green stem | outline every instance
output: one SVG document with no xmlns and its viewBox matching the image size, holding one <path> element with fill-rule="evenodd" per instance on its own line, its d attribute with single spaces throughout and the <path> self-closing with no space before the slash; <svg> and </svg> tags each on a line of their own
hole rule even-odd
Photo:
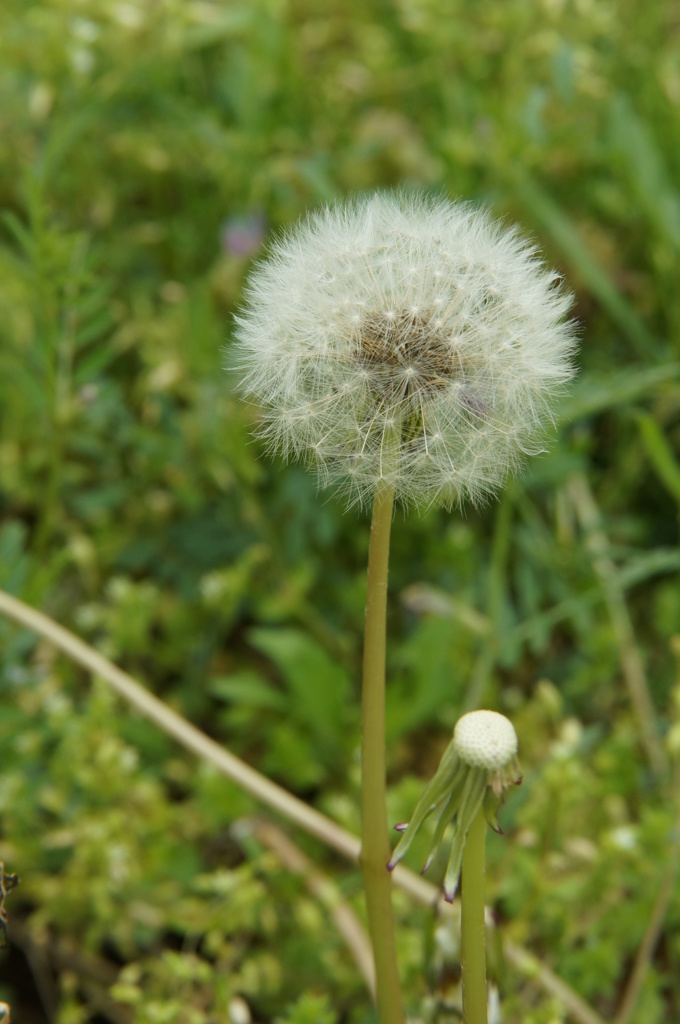
<svg viewBox="0 0 680 1024">
<path fill-rule="evenodd" d="M 463 854 L 461 904 L 463 1024 L 487 1024 L 486 956 L 485 945 L 485 854 L 486 822 L 482 805 L 468 831 Z"/>
<path fill-rule="evenodd" d="M 363 671 L 362 710 L 362 772 L 361 795 L 362 841 L 360 860 L 363 874 L 370 934 L 375 962 L 377 998 L 381 1024 L 403 1024 L 404 1019 L 396 954 L 395 930 L 391 896 L 391 876 L 385 868 L 390 856 L 386 803 L 385 734 L 385 683 L 386 607 L 390 533 L 394 496 L 393 489 L 383 485 L 375 494 L 369 549 Z"/>
</svg>

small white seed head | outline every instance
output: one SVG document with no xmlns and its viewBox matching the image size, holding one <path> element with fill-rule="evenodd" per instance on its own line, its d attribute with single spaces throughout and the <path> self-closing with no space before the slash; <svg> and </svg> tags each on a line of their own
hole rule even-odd
<svg viewBox="0 0 680 1024">
<path fill-rule="evenodd" d="M 409 822 L 395 826 L 401 837 L 387 866 L 391 871 L 405 855 L 425 819 L 435 810 L 439 813 L 432 844 L 422 872 L 428 869 L 442 840 L 449 820 L 454 824 L 452 843 L 444 881 L 445 898 L 449 903 L 453 900 L 457 889 L 466 838 L 471 825 L 481 807 L 489 825 L 497 832 L 501 832 L 496 817 L 496 811 L 506 789 L 522 782 L 517 755 L 518 743 L 514 728 L 509 720 L 502 715 L 486 709 L 465 714 L 456 724 L 452 738 L 441 759 L 437 771 L 423 791 Z"/>
<path fill-rule="evenodd" d="M 518 746 L 517 736 L 512 723 L 504 716 L 491 710 L 479 710 L 463 715 L 458 721 L 454 730 L 454 747 L 460 759 L 470 766 L 482 768 L 491 771 L 496 771 L 509 765 L 517 754 Z"/>
<path fill-rule="evenodd" d="M 542 451 L 543 427 L 552 421 L 551 401 L 573 374 L 572 357 L 576 339 L 573 325 L 565 319 L 572 299 L 518 231 L 495 222 L 485 211 L 441 198 L 380 193 L 316 212 L 271 246 L 269 255 L 251 274 L 245 307 L 237 318 L 236 349 L 244 393 L 263 407 L 262 432 L 272 449 L 310 462 L 322 483 L 339 485 L 353 502 L 368 503 L 378 485 L 388 483 L 404 505 L 457 505 L 468 499 L 478 503 L 496 490 L 527 455 Z"/>
</svg>

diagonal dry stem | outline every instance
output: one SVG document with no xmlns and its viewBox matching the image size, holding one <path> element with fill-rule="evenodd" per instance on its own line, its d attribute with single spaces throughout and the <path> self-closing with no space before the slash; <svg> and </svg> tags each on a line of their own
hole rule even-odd
<svg viewBox="0 0 680 1024">
<path fill-rule="evenodd" d="M 282 829 L 272 822 L 262 818 L 257 818 L 245 823 L 261 843 L 274 853 L 288 871 L 301 876 L 307 889 L 326 909 L 347 946 L 368 989 L 375 1002 L 376 994 L 376 985 L 373 955 L 369 939 L 357 916 L 330 878 L 319 870 Z"/>
<path fill-rule="evenodd" d="M 641 942 L 618 1009 L 613 1024 L 629 1024 L 637 1005 L 652 958 L 663 928 L 664 920 L 668 912 L 680 868 L 680 819 L 677 819 L 674 830 L 675 840 L 671 848 L 666 868 L 663 873 L 645 932 Z"/>
<path fill-rule="evenodd" d="M 0 590 L 0 613 L 43 637 L 88 671 L 102 678 L 137 710 L 191 752 L 211 765 L 254 797 L 353 862 L 358 863 L 361 840 L 268 779 L 220 746 L 147 691 L 130 676 L 51 618 Z M 527 950 L 504 938 L 502 945 L 504 957 L 518 970 L 534 980 L 545 992 L 559 1000 L 577 1024 L 605 1024 L 603 1018 L 568 985 Z M 393 882 L 419 902 L 434 907 L 439 915 L 458 915 L 458 908 L 444 903 L 441 890 L 402 866 L 398 865 L 392 874 Z M 487 914 L 487 927 L 494 927 L 493 919 Z"/>
<path fill-rule="evenodd" d="M 602 585 L 609 614 L 617 639 L 622 673 L 640 731 L 640 736 L 649 764 L 657 777 L 663 777 L 668 771 L 668 760 L 660 738 L 656 714 L 650 694 L 643 662 L 636 640 L 624 594 L 618 580 L 616 568 L 609 554 L 609 541 L 602 527 L 600 512 L 585 475 L 578 473 L 569 482 L 569 494 L 577 516 L 586 536 L 586 544 L 593 557 L 593 565 Z"/>
</svg>

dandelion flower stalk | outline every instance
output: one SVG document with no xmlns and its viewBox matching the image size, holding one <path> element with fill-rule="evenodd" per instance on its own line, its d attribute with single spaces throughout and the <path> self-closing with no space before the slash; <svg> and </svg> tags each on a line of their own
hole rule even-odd
<svg viewBox="0 0 680 1024">
<path fill-rule="evenodd" d="M 486 951 L 485 926 L 485 859 L 486 821 L 481 805 L 468 831 L 462 862 L 462 888 L 461 931 L 463 1017 L 465 1024 L 487 1024 Z"/>
<path fill-rule="evenodd" d="M 511 722 L 501 714 L 486 709 L 465 714 L 459 719 L 433 779 L 426 786 L 415 808 L 410 822 L 395 826 L 402 835 L 387 866 L 392 870 L 406 854 L 421 825 L 431 813 L 438 810 L 437 821 L 431 846 L 423 871 L 429 868 L 451 822 L 454 828 L 444 883 L 445 899 L 451 903 L 456 895 L 462 865 L 461 911 L 463 1016 L 465 1024 L 487 1024 L 485 929 L 485 835 L 487 822 L 498 832 L 496 811 L 506 789 L 521 782 L 517 752 L 517 736 Z"/>
<path fill-rule="evenodd" d="M 403 1017 L 401 993 L 396 952 L 395 932 L 391 893 L 391 877 L 384 869 L 390 855 L 386 806 L 385 699 L 386 609 L 390 532 L 394 498 L 394 488 L 386 485 L 377 489 L 374 501 L 369 548 L 363 665 L 361 762 L 362 766 L 361 801 L 362 842 L 360 860 L 363 874 L 370 935 L 374 953 L 378 1006 L 382 1024 L 401 1024 Z"/>
<path fill-rule="evenodd" d="M 400 1024 L 402 1018 L 388 877 L 383 870 L 388 853 L 385 802 L 385 616 L 390 526 L 394 501 L 408 507 L 452 506 L 484 501 L 529 454 L 541 451 L 545 424 L 551 421 L 551 399 L 572 376 L 573 326 L 564 320 L 571 301 L 558 280 L 516 230 L 498 225 L 486 212 L 443 198 L 380 193 L 314 213 L 275 243 L 250 278 L 245 308 L 237 318 L 237 350 L 244 394 L 258 402 L 263 411 L 261 434 L 273 450 L 308 462 L 322 486 L 335 485 L 351 504 L 373 505 L 366 610 L 362 710 L 362 863 L 375 959 L 381 1024 Z M 487 786 L 485 775 L 464 773 L 463 806 L 476 808 Z M 467 826 L 449 869 L 458 876 Z M 405 838 L 407 846 L 415 826 L 413 820 Z M 418 808 L 422 821 L 430 807 Z"/>
</svg>

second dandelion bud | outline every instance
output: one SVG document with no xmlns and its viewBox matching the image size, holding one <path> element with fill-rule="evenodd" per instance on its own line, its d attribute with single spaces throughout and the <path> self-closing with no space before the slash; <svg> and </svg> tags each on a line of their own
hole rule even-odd
<svg viewBox="0 0 680 1024">
<path fill-rule="evenodd" d="M 442 757 L 435 775 L 425 788 L 417 804 L 410 822 L 395 826 L 396 830 L 404 833 L 392 854 L 388 867 L 391 871 L 406 854 L 421 825 L 430 814 L 438 809 L 438 818 L 429 854 L 422 871 L 428 871 L 449 824 L 454 821 L 453 839 L 444 882 L 445 899 L 451 903 L 456 894 L 465 844 L 470 827 L 482 807 L 489 824 L 497 831 L 501 831 L 496 820 L 496 810 L 507 787 L 522 783 L 517 756 L 517 738 L 513 725 L 505 716 L 491 710 L 480 710 L 463 715 L 457 722 L 453 736 Z"/>
<path fill-rule="evenodd" d="M 247 307 L 238 319 L 238 341 L 244 392 L 264 406 L 264 433 L 273 449 L 308 460 L 317 470 L 322 482 L 340 485 L 353 501 L 368 502 L 381 481 L 392 488 L 404 505 L 460 504 L 466 497 L 476 502 L 495 490 L 527 454 L 540 451 L 543 427 L 550 418 L 550 399 L 572 375 L 573 326 L 564 319 L 571 302 L 555 273 L 547 269 L 515 229 L 503 229 L 484 212 L 443 199 L 379 194 L 315 213 L 276 244 L 251 277 Z"/>
</svg>

